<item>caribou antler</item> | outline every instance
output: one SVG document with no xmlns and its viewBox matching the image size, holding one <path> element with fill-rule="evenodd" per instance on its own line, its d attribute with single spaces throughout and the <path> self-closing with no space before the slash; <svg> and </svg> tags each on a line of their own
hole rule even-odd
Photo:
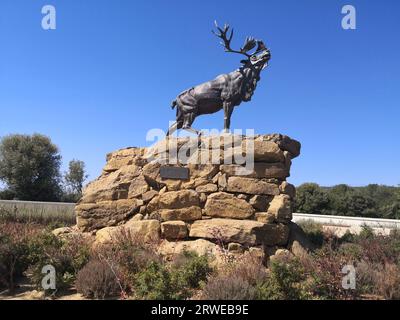
<svg viewBox="0 0 400 320">
<path fill-rule="evenodd" d="M 256 46 L 257 42 L 254 38 L 250 37 L 247 37 L 243 46 L 240 50 L 233 50 L 230 45 L 231 41 L 233 37 L 233 30 L 232 28 L 228 36 L 228 33 L 230 28 L 231 27 L 227 24 L 224 25 L 223 29 L 219 27 L 216 21 L 215 20 L 215 25 L 219 32 L 219 34 L 212 30 L 212 32 L 224 42 L 220 42 L 224 47 L 226 52 L 236 53 L 245 55 L 246 56 L 250 58 L 251 54 L 246 53 L 251 50 Z"/>
</svg>

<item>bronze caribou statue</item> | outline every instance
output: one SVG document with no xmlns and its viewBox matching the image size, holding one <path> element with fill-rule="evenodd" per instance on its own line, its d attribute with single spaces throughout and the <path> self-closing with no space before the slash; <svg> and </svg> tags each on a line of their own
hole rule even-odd
<svg viewBox="0 0 400 320">
<path fill-rule="evenodd" d="M 234 51 L 231 47 L 231 42 L 233 35 L 233 28 L 228 35 L 230 27 L 226 24 L 222 29 L 215 23 L 218 33 L 212 31 L 218 38 L 222 39 L 221 43 L 224 47 L 226 52 L 235 53 L 243 55 L 247 58 L 241 61 L 242 65 L 239 69 L 227 74 L 220 75 L 213 80 L 193 87 L 181 93 L 177 97 L 172 103 L 172 108 L 177 108 L 176 115 L 176 121 L 168 130 L 167 136 L 171 135 L 174 131 L 181 128 L 199 135 L 201 133 L 191 127 L 196 117 L 200 115 L 215 113 L 222 109 L 224 110 L 224 129 L 226 133 L 230 128 L 230 120 L 234 107 L 240 105 L 240 103 L 250 101 L 259 80 L 261 71 L 267 66 L 271 56 L 270 50 L 264 45 L 263 41 L 255 39 L 251 37 L 247 37 L 242 48 Z M 255 53 L 248 53 L 256 47 Z"/>
</svg>

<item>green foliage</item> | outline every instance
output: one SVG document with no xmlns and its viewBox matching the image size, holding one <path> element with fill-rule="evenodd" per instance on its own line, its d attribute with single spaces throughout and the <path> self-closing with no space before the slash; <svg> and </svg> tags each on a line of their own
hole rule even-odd
<svg viewBox="0 0 400 320">
<path fill-rule="evenodd" d="M 44 231 L 39 235 L 31 240 L 29 244 L 29 259 L 30 263 L 29 272 L 29 277 L 38 290 L 42 290 L 41 283 L 43 276 L 42 270 L 44 266 L 49 265 L 53 266 L 56 271 L 56 287 L 55 291 L 49 290 L 45 293 L 54 294 L 69 289 L 73 284 L 76 278 L 78 271 L 88 262 L 90 255 L 89 245 L 82 239 L 77 237 L 66 240 L 61 240 L 48 232 Z"/>
<path fill-rule="evenodd" d="M 324 239 L 324 232 L 321 224 L 315 222 L 311 220 L 306 220 L 308 221 L 303 221 L 298 224 L 302 228 L 306 235 L 309 240 L 313 243 L 318 246 L 322 246 Z"/>
<path fill-rule="evenodd" d="M 8 189 L 3 189 L 5 190 L 0 190 L 0 200 L 13 200 L 15 197 L 14 191 L 13 193 L 12 191 Z"/>
<path fill-rule="evenodd" d="M 317 184 L 308 183 L 302 185 L 297 189 L 296 196 L 296 211 L 304 213 L 324 214 L 329 204 L 329 200 L 326 192 L 320 188 Z"/>
<path fill-rule="evenodd" d="M 199 288 L 200 284 L 207 279 L 207 276 L 212 273 L 213 269 L 210 267 L 209 262 L 207 256 L 199 256 L 194 252 L 190 252 L 186 251 L 178 257 L 177 260 L 181 260 L 178 264 L 175 260 L 172 273 L 173 281 L 178 284 L 179 287 L 184 288 L 196 289 Z"/>
<path fill-rule="evenodd" d="M 307 289 L 306 282 L 305 283 L 306 277 L 305 271 L 301 263 L 296 259 L 291 259 L 284 258 L 280 259 L 274 259 L 270 264 L 270 273 L 267 281 L 258 285 L 257 288 L 257 299 L 280 300 L 289 300 L 310 299 L 311 297 Z"/>
<path fill-rule="evenodd" d="M 316 184 L 306 183 L 297 188 L 296 205 L 296 211 L 306 213 L 351 216 L 355 216 L 400 219 L 400 188 L 372 184 L 365 187 L 352 187 L 343 184 L 335 186 L 331 188 L 325 188 L 321 187 Z"/>
<path fill-rule="evenodd" d="M 152 262 L 146 268 L 138 273 L 135 280 L 135 295 L 139 298 L 149 300 L 171 300 L 180 299 L 181 297 L 171 278 L 171 275 L 166 266 L 160 263 Z"/>
<path fill-rule="evenodd" d="M 209 265 L 207 256 L 199 256 L 195 253 L 191 252 L 185 252 L 175 260 L 173 264 L 169 266 L 163 263 L 159 263 L 152 261 L 148 265 L 144 270 L 138 272 L 135 277 L 134 294 L 141 299 L 158 299 L 167 300 L 184 299 L 189 298 L 192 294 L 193 289 L 198 289 L 211 273 L 212 269 Z"/>
<path fill-rule="evenodd" d="M 85 172 L 85 162 L 78 160 L 73 160 L 69 162 L 69 170 L 65 173 L 64 178 L 66 185 L 66 189 L 65 200 L 69 202 L 77 202 L 81 198 L 82 194 L 82 190 L 84 181 L 89 177 Z"/>
<path fill-rule="evenodd" d="M 0 142 L 0 180 L 6 183 L 8 189 L 20 200 L 53 201 L 57 201 L 60 197 L 61 192 L 60 183 L 60 172 L 61 158 L 58 148 L 51 141 L 48 137 L 39 134 L 29 135 L 17 135 L 4 136 Z"/>
</svg>

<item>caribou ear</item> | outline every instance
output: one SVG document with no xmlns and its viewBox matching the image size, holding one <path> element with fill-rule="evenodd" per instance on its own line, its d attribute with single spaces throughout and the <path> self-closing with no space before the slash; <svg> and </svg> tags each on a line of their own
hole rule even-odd
<svg viewBox="0 0 400 320">
<path fill-rule="evenodd" d="M 259 40 L 258 42 L 257 40 L 258 46 L 258 47 L 256 51 L 258 52 L 263 50 L 267 49 L 264 43 L 264 42 Z"/>
</svg>

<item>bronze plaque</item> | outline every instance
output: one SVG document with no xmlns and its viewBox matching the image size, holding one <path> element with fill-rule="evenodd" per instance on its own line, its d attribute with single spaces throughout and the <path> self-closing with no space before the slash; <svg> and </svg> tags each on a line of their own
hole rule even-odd
<svg viewBox="0 0 400 320">
<path fill-rule="evenodd" d="M 161 166 L 160 168 L 160 172 L 161 178 L 166 179 L 189 180 L 189 168 L 179 167 L 165 166 Z"/>
</svg>

